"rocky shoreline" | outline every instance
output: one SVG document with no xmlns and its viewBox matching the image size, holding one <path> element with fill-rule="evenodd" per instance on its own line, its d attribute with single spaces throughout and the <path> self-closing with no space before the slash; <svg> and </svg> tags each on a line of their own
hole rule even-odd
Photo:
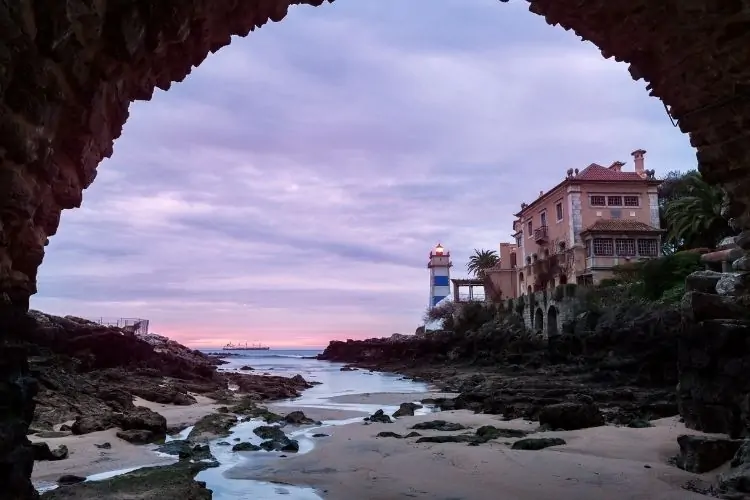
<svg viewBox="0 0 750 500">
<path fill-rule="evenodd" d="M 397 373 L 436 385 L 442 391 L 460 393 L 455 398 L 424 401 L 437 405 L 443 410 L 470 410 L 476 413 L 500 415 L 504 421 L 520 418 L 539 422 L 542 428 L 564 430 L 580 429 L 608 424 L 638 428 L 652 426 L 652 422 L 666 417 L 677 417 L 691 429 L 728 434 L 728 438 L 681 438 L 680 454 L 672 463 L 691 472 L 706 472 L 705 464 L 711 463 L 712 469 L 731 461 L 731 469 L 719 476 L 714 484 L 690 487 L 695 491 L 731 498 L 750 498 L 750 441 L 743 441 L 734 429 L 716 422 L 711 430 L 704 428 L 689 414 L 680 416 L 681 404 L 677 387 L 681 381 L 678 366 L 684 366 L 683 339 L 685 330 L 680 307 L 644 303 L 616 306 L 604 311 L 582 313 L 558 336 L 546 339 L 527 331 L 516 316 L 499 313 L 488 321 L 478 322 L 455 331 L 418 332 L 415 336 L 395 335 L 389 338 L 376 338 L 359 341 L 332 341 L 318 359 L 347 363 L 343 369 L 364 369 Z M 712 391 L 694 384 L 693 390 Z"/>
<path fill-rule="evenodd" d="M 210 434 L 237 422 L 237 415 L 272 415 L 262 406 L 264 402 L 295 397 L 312 385 L 299 375 L 288 377 L 222 372 L 216 369 L 222 363 L 220 359 L 188 348 L 159 334 L 138 335 L 71 316 L 60 317 L 32 311 L 28 315 L 36 323 L 26 341 L 32 373 L 38 382 L 33 419 L 28 432 L 32 440 L 36 460 L 54 461 L 67 460 L 68 446 L 51 447 L 44 441 L 57 442 L 110 432 L 115 440 L 128 442 L 128 446 L 163 442 L 167 435 L 174 435 L 193 421 L 179 418 L 172 426 L 158 409 L 205 408 L 195 413 L 196 427 Z M 174 498 L 210 498 L 210 492 L 193 481 L 196 471 L 187 465 L 194 457 L 193 446 L 200 442 L 193 434 L 180 445 L 188 446 L 190 453 L 179 455 L 189 461 L 150 470 L 144 469 L 100 483 L 75 484 L 76 473 L 58 479 L 59 488 L 44 494 L 43 498 L 101 498 L 101 488 L 112 486 L 121 491 L 122 499 L 137 493 L 139 498 L 164 498 L 163 492 L 175 492 Z M 109 442 L 95 447 L 108 449 L 113 446 Z M 135 490 L 128 489 L 127 484 L 132 484 Z"/>
</svg>

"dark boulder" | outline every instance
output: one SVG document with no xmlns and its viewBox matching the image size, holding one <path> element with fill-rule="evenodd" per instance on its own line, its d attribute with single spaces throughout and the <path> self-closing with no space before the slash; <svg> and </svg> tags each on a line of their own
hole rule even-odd
<svg viewBox="0 0 750 500">
<path fill-rule="evenodd" d="M 101 412 L 103 413 L 93 414 L 81 415 L 76 418 L 71 428 L 73 434 L 80 435 L 110 429 L 118 426 L 119 422 L 118 416 L 111 412 Z"/>
<path fill-rule="evenodd" d="M 35 461 L 56 461 L 68 458 L 69 451 L 65 445 L 59 445 L 56 449 L 52 450 L 46 442 L 36 442 L 31 444 Z"/>
<path fill-rule="evenodd" d="M 151 431 L 139 429 L 131 429 L 129 430 L 116 431 L 116 437 L 133 444 L 147 444 L 155 441 L 160 438 Z"/>
<path fill-rule="evenodd" d="M 534 451 L 553 446 L 565 445 L 566 443 L 562 438 L 543 437 L 545 438 L 525 438 L 514 442 L 511 448 L 515 450 L 530 450 Z"/>
<path fill-rule="evenodd" d="M 242 442 L 237 444 L 232 447 L 232 451 L 258 451 L 262 449 L 261 447 L 256 445 L 249 442 Z"/>
<path fill-rule="evenodd" d="M 62 477 L 58 478 L 57 483 L 62 486 L 71 485 L 79 483 L 86 481 L 87 478 L 85 477 L 69 474 L 61 476 Z"/>
<path fill-rule="evenodd" d="M 123 414 L 119 419 L 119 426 L 124 430 L 147 430 L 158 436 L 166 436 L 167 428 L 166 418 L 160 414 L 144 407 L 136 407 L 136 408 Z"/>
<path fill-rule="evenodd" d="M 410 429 L 421 430 L 432 430 L 449 432 L 467 429 L 467 427 L 459 423 L 447 422 L 443 420 L 434 420 L 432 421 L 420 422 L 413 425 Z"/>
<path fill-rule="evenodd" d="M 700 473 L 708 472 L 715 469 L 728 462 L 732 459 L 743 443 L 743 440 L 736 440 L 693 435 L 680 435 L 677 440 L 680 448 L 680 454 L 677 458 L 676 463 L 679 467 L 689 472 Z"/>
<path fill-rule="evenodd" d="M 372 415 L 363 419 L 368 422 L 389 423 L 393 423 L 390 417 L 384 413 L 383 409 L 379 409 Z"/>
<path fill-rule="evenodd" d="M 546 406 L 541 411 L 539 415 L 539 420 L 540 424 L 554 430 L 558 429 L 565 430 L 574 430 L 605 425 L 604 417 L 597 406 L 593 404 L 581 403 L 560 403 Z"/>
<path fill-rule="evenodd" d="M 745 440 L 733 458 L 730 463 L 731 468 L 728 472 L 724 473 L 719 476 L 719 490 L 725 494 L 725 498 L 740 499 L 745 499 L 750 497 L 750 440 Z"/>
<path fill-rule="evenodd" d="M 188 440 L 195 442 L 205 442 L 218 437 L 228 437 L 231 433 L 231 428 L 238 423 L 238 419 L 235 415 L 216 413 L 205 416 L 196 423 L 188 436 Z"/>
<path fill-rule="evenodd" d="M 415 410 L 423 408 L 423 406 L 415 403 L 407 402 L 400 405 L 399 409 L 394 412 L 392 416 L 396 418 L 406 416 L 413 416 L 415 411 Z"/>
<path fill-rule="evenodd" d="M 289 424 L 298 425 L 304 425 L 315 424 L 319 425 L 321 423 L 307 417 L 302 411 L 293 411 L 288 414 L 284 417 L 284 421 Z"/>
</svg>

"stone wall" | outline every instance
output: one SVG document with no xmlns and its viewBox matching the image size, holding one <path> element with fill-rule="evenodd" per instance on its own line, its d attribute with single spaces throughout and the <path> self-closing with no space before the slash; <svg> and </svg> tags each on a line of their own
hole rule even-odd
<svg viewBox="0 0 750 500">
<path fill-rule="evenodd" d="M 523 317 L 524 323 L 528 329 L 539 333 L 545 337 L 557 335 L 563 331 L 563 326 L 566 322 L 573 321 L 579 309 L 579 302 L 576 297 L 578 284 L 567 284 L 559 285 L 553 289 L 536 292 L 530 295 L 525 295 L 518 298 L 504 301 L 504 310 L 511 311 Z"/>
<path fill-rule="evenodd" d="M 750 331 L 750 297 L 744 294 L 750 283 L 749 273 L 721 273 L 710 271 L 700 271 L 691 275 L 687 281 L 688 291 L 683 299 L 684 317 L 684 330 L 680 336 L 678 356 L 679 383 L 677 389 L 680 412 L 689 428 L 708 432 L 727 433 L 733 437 L 748 436 L 750 432 Z"/>
</svg>

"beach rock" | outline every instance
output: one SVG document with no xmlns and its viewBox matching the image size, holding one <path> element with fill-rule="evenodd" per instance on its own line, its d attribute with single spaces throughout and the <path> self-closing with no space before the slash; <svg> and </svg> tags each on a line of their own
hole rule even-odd
<svg viewBox="0 0 750 500">
<path fill-rule="evenodd" d="M 276 426 L 269 426 L 261 426 L 254 429 L 253 433 L 263 439 L 270 440 L 281 440 L 287 437 L 286 435 L 280 427 Z"/>
<path fill-rule="evenodd" d="M 347 371 L 356 371 L 356 368 L 348 365 L 340 368 L 340 371 L 344 372 Z"/>
<path fill-rule="evenodd" d="M 68 458 L 69 451 L 66 445 L 59 445 L 56 449 L 52 450 L 46 442 L 36 442 L 31 444 L 35 461 L 56 461 Z"/>
<path fill-rule="evenodd" d="M 551 429 L 574 430 L 604 425 L 605 421 L 601 412 L 597 406 L 593 404 L 581 403 L 560 403 L 546 406 L 542 409 L 539 415 L 539 421 L 541 425 L 546 426 Z"/>
<path fill-rule="evenodd" d="M 94 444 L 94 446 L 100 449 L 110 449 L 112 448 L 111 443 L 107 442 L 105 442 L 101 444 Z"/>
<path fill-rule="evenodd" d="M 72 429 L 70 425 L 66 424 L 62 424 L 59 428 L 59 431 L 62 432 L 72 432 Z"/>
<path fill-rule="evenodd" d="M 745 440 L 734 456 L 730 463 L 730 470 L 719 475 L 718 482 L 719 490 L 724 494 L 724 498 L 741 499 L 746 499 L 750 494 L 750 440 Z"/>
<path fill-rule="evenodd" d="M 434 420 L 432 421 L 420 422 L 413 425 L 410 429 L 421 430 L 429 430 L 444 431 L 448 432 L 462 430 L 467 429 L 467 427 L 459 423 L 455 423 L 447 422 L 443 420 Z"/>
<path fill-rule="evenodd" d="M 216 438 L 228 437 L 231 433 L 231 428 L 237 424 L 238 420 L 236 415 L 215 413 L 206 416 L 200 419 L 194 426 L 188 436 L 188 440 L 195 442 L 206 442 Z"/>
<path fill-rule="evenodd" d="M 252 367 L 247 365 L 245 365 L 241 367 L 240 370 L 245 371 L 252 371 L 256 370 Z"/>
<path fill-rule="evenodd" d="M 90 415 L 79 415 L 75 420 L 71 428 L 73 434 L 78 435 L 87 434 L 93 432 L 101 431 L 116 427 L 118 426 L 119 422 L 118 416 L 111 412 L 102 412 L 102 413 Z"/>
<path fill-rule="evenodd" d="M 87 479 L 86 477 L 69 474 L 61 476 L 62 477 L 58 478 L 57 483 L 62 486 L 71 485 L 83 482 Z"/>
<path fill-rule="evenodd" d="M 295 453 L 299 451 L 299 444 L 296 440 L 292 440 L 285 436 L 281 439 L 268 440 L 261 443 L 260 447 L 267 451 L 277 451 Z"/>
<path fill-rule="evenodd" d="M 41 431 L 34 434 L 36 435 L 34 436 L 45 439 L 53 438 L 66 437 L 71 435 L 73 433 L 69 432 L 57 431 Z"/>
<path fill-rule="evenodd" d="M 262 449 L 261 447 L 256 445 L 249 442 L 242 442 L 237 444 L 232 447 L 232 451 L 258 451 Z"/>
<path fill-rule="evenodd" d="M 118 418 L 118 425 L 124 430 L 144 430 L 152 432 L 156 436 L 166 436 L 167 430 L 166 418 L 160 414 L 144 407 L 138 407 L 125 413 Z"/>
<path fill-rule="evenodd" d="M 180 390 L 173 386 L 166 386 L 163 384 L 154 384 L 150 386 L 131 387 L 132 394 L 148 401 L 163 404 L 168 404 L 186 406 L 196 404 L 196 399 L 192 396 Z"/>
<path fill-rule="evenodd" d="M 528 432 L 516 429 L 511 429 L 499 428 L 489 425 L 479 427 L 476 431 L 476 436 L 481 439 L 487 441 L 499 438 L 518 438 L 526 436 Z"/>
<path fill-rule="evenodd" d="M 553 446 L 565 445 L 566 441 L 560 438 L 545 437 L 543 438 L 525 438 L 514 442 L 511 448 L 515 450 L 539 450 Z"/>
<path fill-rule="evenodd" d="M 147 444 L 159 439 L 160 438 L 151 431 L 138 429 L 132 429 L 128 430 L 116 431 L 116 437 L 133 444 Z"/>
<path fill-rule="evenodd" d="M 320 425 L 320 422 L 315 421 L 309 418 L 301 411 L 293 411 L 288 414 L 284 417 L 284 421 L 289 424 L 297 425 L 301 425 L 314 424 Z"/>
<path fill-rule="evenodd" d="M 41 500 L 130 500 L 134 499 L 145 500 L 172 499 L 195 500 L 211 500 L 211 491 L 205 488 L 205 484 L 194 479 L 199 472 L 213 466 L 217 466 L 217 463 L 210 463 L 181 461 L 173 465 L 143 468 L 105 480 L 84 482 L 67 486 L 46 492 L 41 495 Z"/>
<path fill-rule="evenodd" d="M 730 461 L 735 455 L 743 443 L 743 440 L 736 440 L 694 435 L 681 435 L 677 439 L 680 449 L 680 453 L 676 461 L 678 467 L 689 472 L 698 473 L 702 473 L 711 471 Z"/>
<path fill-rule="evenodd" d="M 417 439 L 416 443 L 472 443 L 476 442 L 476 436 L 469 434 L 463 434 L 459 435 L 451 435 L 429 436 L 424 436 Z"/>
<path fill-rule="evenodd" d="M 174 440 L 159 446 L 156 451 L 170 455 L 177 456 L 181 460 L 206 460 L 213 459 L 208 445 L 194 444 L 187 440 Z"/>
<path fill-rule="evenodd" d="M 421 405 L 409 402 L 401 404 L 398 410 L 391 415 L 396 418 L 406 416 L 413 416 L 415 411 L 424 407 Z"/>
<path fill-rule="evenodd" d="M 284 417 L 270 411 L 266 408 L 258 405 L 258 402 L 249 398 L 244 398 L 239 402 L 230 408 L 229 407 L 229 412 L 239 415 L 246 416 L 252 418 L 261 418 L 268 423 L 275 423 L 283 421 Z"/>
<path fill-rule="evenodd" d="M 393 423 L 390 417 L 384 413 L 383 409 L 379 409 L 373 415 L 364 418 L 365 421 L 370 422 L 389 423 Z"/>
<path fill-rule="evenodd" d="M 314 438 L 318 438 L 329 437 L 329 435 L 328 434 L 320 433 L 316 433 L 311 436 Z"/>
<path fill-rule="evenodd" d="M 376 437 L 390 437 L 400 439 L 418 437 L 422 436 L 419 432 L 411 432 L 405 435 L 403 435 L 393 432 L 385 431 L 378 433 Z"/>
</svg>

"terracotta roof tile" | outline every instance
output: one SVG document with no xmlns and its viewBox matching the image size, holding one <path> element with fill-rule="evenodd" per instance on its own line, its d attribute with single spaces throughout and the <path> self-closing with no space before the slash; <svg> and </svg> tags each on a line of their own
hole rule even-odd
<svg viewBox="0 0 750 500">
<path fill-rule="evenodd" d="M 647 224 L 637 221 L 618 219 L 609 219 L 605 220 L 600 220 L 585 229 L 583 232 L 663 232 L 663 230 L 655 228 Z"/>
<path fill-rule="evenodd" d="M 597 164 L 591 164 L 573 178 L 578 181 L 643 181 L 645 179 L 635 172 L 619 172 Z"/>
</svg>

